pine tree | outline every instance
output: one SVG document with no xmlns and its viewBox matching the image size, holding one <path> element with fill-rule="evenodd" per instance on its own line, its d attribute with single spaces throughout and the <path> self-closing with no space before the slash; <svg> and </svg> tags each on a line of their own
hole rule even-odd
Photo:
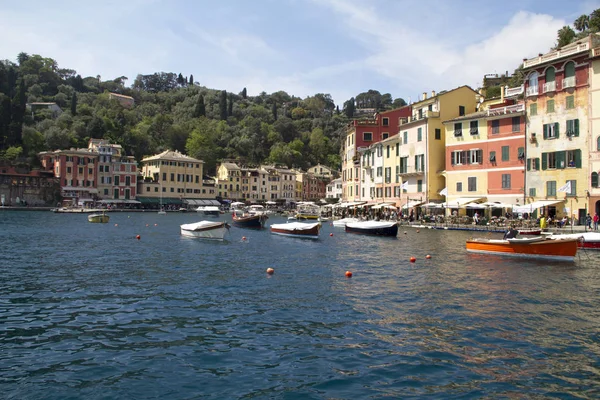
<svg viewBox="0 0 600 400">
<path fill-rule="evenodd" d="M 247 98 L 247 91 L 245 87 L 244 87 L 241 93 L 242 98 L 245 99 Z"/>
<path fill-rule="evenodd" d="M 179 86 L 183 86 L 184 82 L 184 79 L 181 73 L 180 72 L 176 80 L 176 81 Z"/>
<path fill-rule="evenodd" d="M 226 91 L 221 91 L 219 104 L 220 114 L 220 119 L 223 120 L 227 120 L 227 95 Z"/>
<path fill-rule="evenodd" d="M 189 83 L 188 81 L 189 85 L 193 86 L 194 84 L 194 78 L 192 74 L 190 74 L 189 81 Z"/>
<path fill-rule="evenodd" d="M 195 108 L 194 117 L 197 118 L 201 117 L 206 115 L 205 107 L 204 98 L 202 94 L 200 94 Z"/>
<path fill-rule="evenodd" d="M 71 100 L 71 113 L 74 117 L 76 115 L 77 109 L 77 92 L 73 92 L 73 94 Z"/>
</svg>

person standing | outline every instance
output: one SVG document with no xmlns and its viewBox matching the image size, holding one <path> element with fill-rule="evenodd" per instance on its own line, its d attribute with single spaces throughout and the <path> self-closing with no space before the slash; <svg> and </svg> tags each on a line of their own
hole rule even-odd
<svg viewBox="0 0 600 400">
<path fill-rule="evenodd" d="M 592 218 L 590 214 L 588 213 L 586 217 L 586 224 L 587 228 L 592 229 Z"/>
<path fill-rule="evenodd" d="M 541 216 L 539 221 L 541 230 L 545 230 L 547 227 L 547 221 L 545 215 L 541 215 Z"/>
<path fill-rule="evenodd" d="M 600 220 L 600 216 L 599 218 L 598 213 L 595 213 L 594 218 L 593 216 L 594 230 L 597 231 L 598 229 L 598 224 Z"/>
</svg>

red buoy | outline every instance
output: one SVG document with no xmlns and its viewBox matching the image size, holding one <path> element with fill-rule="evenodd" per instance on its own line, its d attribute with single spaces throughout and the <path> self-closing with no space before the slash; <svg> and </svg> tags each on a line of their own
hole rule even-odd
<svg viewBox="0 0 600 400">
<path fill-rule="evenodd" d="M 136 239 L 139 240 L 141 239 L 141 236 L 140 235 L 136 235 Z"/>
<path fill-rule="evenodd" d="M 427 259 L 431 259 L 431 255 L 426 255 L 425 259 L 426 258 Z"/>
<path fill-rule="evenodd" d="M 413 262 L 413 264 L 416 260 L 416 258 L 414 257 L 410 257 L 410 262 Z"/>
<path fill-rule="evenodd" d="M 352 273 L 351 271 L 347 271 L 346 270 L 345 275 L 347 278 L 351 278 L 353 274 Z"/>
<path fill-rule="evenodd" d="M 333 235 L 333 233 L 331 233 L 328 235 L 332 237 Z"/>
<path fill-rule="evenodd" d="M 267 268 L 266 272 L 268 273 L 266 274 L 272 275 L 274 273 L 274 269 L 272 268 Z"/>
</svg>

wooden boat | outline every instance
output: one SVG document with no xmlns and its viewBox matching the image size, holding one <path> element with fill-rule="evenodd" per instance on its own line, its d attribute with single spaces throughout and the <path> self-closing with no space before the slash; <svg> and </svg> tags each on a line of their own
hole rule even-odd
<svg viewBox="0 0 600 400">
<path fill-rule="evenodd" d="M 564 234 L 554 234 L 550 237 L 558 239 L 563 238 L 574 238 L 578 240 L 578 244 L 579 248 L 600 250 L 600 233 L 596 232 L 580 232 L 582 233 Z"/>
<path fill-rule="evenodd" d="M 334 227 L 345 227 L 347 223 L 361 222 L 360 221 L 360 219 L 351 217 L 348 217 L 337 220 L 334 220 L 332 223 Z"/>
<path fill-rule="evenodd" d="M 103 213 L 92 214 L 88 215 L 88 221 L 92 223 L 108 223 L 110 218 L 105 212 L 101 212 Z"/>
<path fill-rule="evenodd" d="M 517 238 L 504 240 L 479 238 L 467 240 L 465 249 L 469 252 L 532 258 L 541 258 L 557 260 L 573 261 L 578 249 L 578 238 L 568 238 L 560 239 L 548 237 L 532 237 L 528 238 Z"/>
<path fill-rule="evenodd" d="M 252 228 L 263 228 L 268 217 L 267 215 L 261 214 L 257 214 L 253 215 L 244 213 L 240 214 L 238 211 L 234 211 L 232 215 L 232 220 L 234 225 L 239 227 Z"/>
<path fill-rule="evenodd" d="M 199 206 L 196 210 L 197 212 L 201 212 L 205 215 L 208 216 L 219 216 L 221 212 L 218 206 Z"/>
<path fill-rule="evenodd" d="M 188 224 L 180 225 L 181 235 L 191 237 L 215 240 L 223 240 L 225 235 L 229 229 L 229 225 L 224 222 L 200 221 L 200 222 Z"/>
<path fill-rule="evenodd" d="M 317 239 L 319 238 L 319 233 L 321 225 L 319 222 L 313 223 L 291 222 L 292 223 L 280 224 L 271 224 L 270 229 L 271 233 L 287 236 L 304 238 Z"/>
<path fill-rule="evenodd" d="M 352 222 L 346 223 L 345 228 L 346 232 L 362 234 L 374 235 L 381 236 L 391 236 L 396 237 L 398 232 L 398 226 L 396 222 L 384 221 L 366 221 Z"/>
<path fill-rule="evenodd" d="M 105 210 L 102 209 L 94 208 L 70 207 L 62 207 L 58 208 L 54 208 L 50 210 L 53 212 L 58 213 L 101 213 Z"/>
<path fill-rule="evenodd" d="M 534 235 L 534 236 L 543 234 L 542 233 L 542 230 L 539 228 L 536 228 L 532 229 L 519 229 L 518 232 L 521 235 Z"/>
</svg>

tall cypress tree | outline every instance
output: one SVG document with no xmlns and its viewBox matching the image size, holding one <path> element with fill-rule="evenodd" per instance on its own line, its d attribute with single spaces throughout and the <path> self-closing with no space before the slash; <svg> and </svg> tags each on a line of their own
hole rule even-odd
<svg viewBox="0 0 600 400">
<path fill-rule="evenodd" d="M 245 87 L 244 87 L 241 93 L 242 98 L 245 99 L 247 98 L 247 91 Z"/>
<path fill-rule="evenodd" d="M 202 94 L 200 94 L 195 108 L 194 117 L 197 118 L 201 117 L 206 115 L 205 107 L 204 98 Z"/>
<path fill-rule="evenodd" d="M 229 95 L 228 104 L 228 116 L 232 116 L 233 114 L 233 98 L 232 94 Z"/>
<path fill-rule="evenodd" d="M 189 81 L 189 85 L 192 85 L 193 87 L 194 83 L 194 78 L 192 74 L 190 74 Z"/>
<path fill-rule="evenodd" d="M 221 91 L 219 104 L 220 114 L 220 119 L 223 120 L 227 120 L 227 95 L 226 91 Z"/>
<path fill-rule="evenodd" d="M 272 108 L 272 112 L 274 120 L 277 120 L 278 116 L 278 112 L 276 103 L 273 103 Z"/>
<path fill-rule="evenodd" d="M 71 100 L 71 113 L 74 117 L 76 115 L 77 111 L 77 92 L 74 91 Z"/>
</svg>

